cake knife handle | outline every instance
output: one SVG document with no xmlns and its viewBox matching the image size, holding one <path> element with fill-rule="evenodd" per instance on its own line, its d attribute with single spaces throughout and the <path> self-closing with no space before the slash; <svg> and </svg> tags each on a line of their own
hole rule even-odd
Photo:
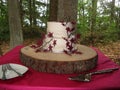
<svg viewBox="0 0 120 90">
<path fill-rule="evenodd" d="M 92 76 L 94 74 L 100 74 L 112 72 L 119 69 L 118 67 L 114 68 L 106 69 L 95 71 L 97 72 L 91 72 Z"/>
</svg>

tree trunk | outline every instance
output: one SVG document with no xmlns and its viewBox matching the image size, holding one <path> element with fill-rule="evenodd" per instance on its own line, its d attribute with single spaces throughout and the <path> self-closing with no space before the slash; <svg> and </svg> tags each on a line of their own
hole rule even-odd
<svg viewBox="0 0 120 90">
<path fill-rule="evenodd" d="M 94 31 L 96 28 L 96 21 L 97 7 L 97 0 L 92 0 L 92 4 L 91 15 L 90 25 L 91 37 L 91 43 L 93 46 L 95 42 L 94 41 Z"/>
<path fill-rule="evenodd" d="M 23 36 L 22 32 L 21 23 L 19 9 L 19 4 L 18 0 L 8 0 L 8 8 L 9 22 L 10 36 L 10 48 L 12 48 L 18 45 L 23 43 Z"/>
<path fill-rule="evenodd" d="M 120 8 L 116 10 L 118 11 L 115 12 L 117 12 L 115 16 L 115 19 L 116 27 L 119 31 L 120 29 Z"/>
<path fill-rule="evenodd" d="M 1 7 L 3 7 L 3 2 L 4 1 L 0 0 L 1 3 L 0 4 Z M 3 16 L 3 13 L 1 9 L 0 12 L 0 16 Z"/>
<path fill-rule="evenodd" d="M 49 12 L 50 10 L 49 15 L 49 21 L 57 21 L 57 17 L 58 7 L 58 0 L 50 0 L 50 8 Z"/>
<path fill-rule="evenodd" d="M 23 27 L 23 19 L 24 21 L 23 14 L 22 2 L 23 3 L 22 1 L 24 0 L 20 0 L 20 5 L 19 3 L 20 7 L 20 13 L 21 25 L 22 29 Z"/>
<path fill-rule="evenodd" d="M 78 0 L 50 0 L 50 19 L 48 20 L 53 21 L 77 21 L 77 8 Z"/>
<path fill-rule="evenodd" d="M 82 0 L 82 25 L 83 23 L 82 27 L 85 27 L 85 9 L 84 4 L 84 0 Z"/>
<path fill-rule="evenodd" d="M 30 30 L 32 30 L 32 0 L 29 0 L 29 16 L 30 26 Z"/>
<path fill-rule="evenodd" d="M 111 12 L 110 19 L 110 23 L 111 25 L 114 21 L 115 16 L 114 18 L 115 14 L 114 16 L 115 13 L 115 0 L 112 0 L 111 5 Z"/>
<path fill-rule="evenodd" d="M 33 18 L 33 26 L 36 26 L 37 22 L 36 21 L 36 5 L 35 7 L 36 2 L 37 1 L 33 0 L 33 14 L 32 12 Z"/>
</svg>

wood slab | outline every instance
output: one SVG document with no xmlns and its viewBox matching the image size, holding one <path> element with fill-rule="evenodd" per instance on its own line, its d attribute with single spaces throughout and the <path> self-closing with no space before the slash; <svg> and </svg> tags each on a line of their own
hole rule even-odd
<svg viewBox="0 0 120 90">
<path fill-rule="evenodd" d="M 54 73 L 61 74 L 67 74 L 76 73 L 80 73 L 84 71 L 87 71 L 94 68 L 97 64 L 98 54 L 97 56 L 96 50 L 95 52 L 92 48 L 82 45 L 77 45 L 78 50 L 83 53 L 81 54 L 75 54 L 69 55 L 62 53 L 43 52 L 37 52 L 36 54 L 35 49 L 34 49 L 29 46 L 24 47 L 21 49 L 20 56 L 21 60 L 23 64 L 29 67 L 31 67 L 36 70 L 42 72 Z"/>
</svg>

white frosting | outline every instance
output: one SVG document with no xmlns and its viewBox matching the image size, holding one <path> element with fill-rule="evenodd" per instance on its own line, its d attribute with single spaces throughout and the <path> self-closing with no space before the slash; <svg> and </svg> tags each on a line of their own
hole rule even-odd
<svg viewBox="0 0 120 90">
<path fill-rule="evenodd" d="M 49 42 L 49 44 L 46 45 L 45 47 L 42 48 L 49 50 L 49 45 L 51 45 L 53 47 L 52 50 L 53 52 L 55 52 L 55 53 L 62 53 L 63 52 L 63 50 L 66 50 L 66 41 L 64 39 L 60 39 L 60 38 L 53 38 L 54 39 L 50 38 L 49 37 L 45 39 L 45 41 L 44 44 L 46 44 L 46 42 Z M 54 47 L 53 42 L 54 40 L 58 40 L 56 41 L 56 45 Z M 52 39 L 52 40 L 51 39 Z M 51 40 L 51 41 L 50 40 Z M 50 42 L 49 42 L 50 41 Z"/>
<path fill-rule="evenodd" d="M 53 37 L 61 38 L 64 37 L 68 38 L 68 35 L 66 31 L 66 27 L 68 27 L 72 28 L 73 27 L 71 23 L 70 22 L 66 24 L 68 25 L 64 26 L 63 26 L 61 22 L 47 22 L 47 32 L 49 32 L 53 33 Z M 67 23 L 62 23 L 65 24 Z"/>
<path fill-rule="evenodd" d="M 44 50 L 48 50 L 48 52 L 50 48 L 48 47 L 52 46 L 52 52 L 57 53 L 63 53 L 64 51 L 64 50 L 69 52 L 69 48 L 68 50 L 69 47 L 66 45 L 69 41 L 69 46 L 70 44 L 73 48 L 75 44 L 69 40 L 71 40 L 71 38 L 74 38 L 74 35 L 72 35 L 69 37 L 68 37 L 71 33 L 72 32 L 68 32 L 66 29 L 68 26 L 71 30 L 73 27 L 73 26 L 71 22 L 66 23 L 56 22 L 48 22 L 47 25 L 47 33 L 44 40 L 43 44 L 43 48 Z M 51 33 L 53 37 L 51 37 L 50 38 L 49 33 Z M 53 44 L 55 41 L 55 45 Z"/>
</svg>

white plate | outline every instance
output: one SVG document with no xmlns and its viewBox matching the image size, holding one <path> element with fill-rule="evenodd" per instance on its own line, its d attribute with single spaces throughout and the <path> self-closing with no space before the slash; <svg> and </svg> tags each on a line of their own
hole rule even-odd
<svg viewBox="0 0 120 90">
<path fill-rule="evenodd" d="M 15 70 L 23 75 L 24 73 L 28 71 L 28 68 L 22 65 L 10 63 L 7 63 L 11 65 L 10 66 Z M 15 72 L 11 70 L 9 70 L 7 69 L 5 73 L 6 77 L 6 79 L 11 79 L 17 77 L 19 77 L 19 75 Z M 0 65 L 0 78 L 1 80 L 3 76 L 2 65 Z M 4 63 L 3 65 L 5 65 Z"/>
</svg>

